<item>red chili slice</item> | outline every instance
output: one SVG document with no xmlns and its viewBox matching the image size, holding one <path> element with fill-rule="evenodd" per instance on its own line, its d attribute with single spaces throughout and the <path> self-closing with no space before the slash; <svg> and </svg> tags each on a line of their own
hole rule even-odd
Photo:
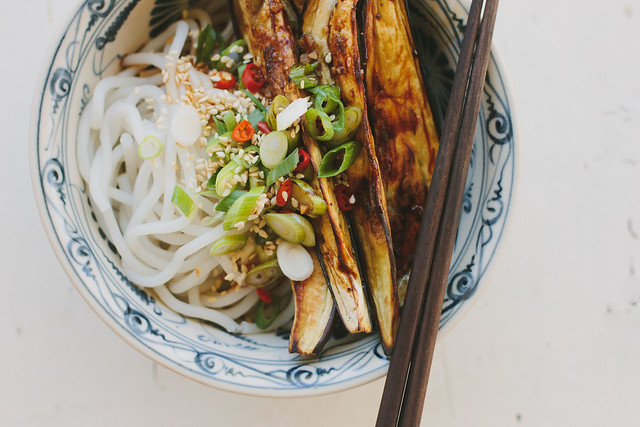
<svg viewBox="0 0 640 427">
<path fill-rule="evenodd" d="M 294 172 L 299 173 L 303 172 L 309 165 L 310 163 L 310 157 L 308 153 L 304 150 L 299 148 L 298 151 L 300 160 L 298 165 L 294 171 Z"/>
<path fill-rule="evenodd" d="M 266 122 L 262 121 L 259 121 L 257 124 L 258 129 L 264 133 L 267 134 L 271 132 L 271 130 Z"/>
<path fill-rule="evenodd" d="M 352 210 L 354 205 L 349 201 L 353 195 L 349 187 L 339 184 L 334 187 L 334 190 L 339 208 L 344 211 L 348 211 Z"/>
<path fill-rule="evenodd" d="M 265 303 L 269 303 L 273 302 L 272 297 L 268 291 L 262 288 L 257 288 L 257 293 L 260 300 L 261 300 Z"/>
<path fill-rule="evenodd" d="M 285 206 L 290 198 L 293 186 L 291 179 L 286 179 L 282 184 L 278 190 L 276 197 L 276 204 L 281 207 Z"/>
<path fill-rule="evenodd" d="M 253 127 L 249 121 L 243 120 L 235 127 L 232 133 L 232 137 L 235 141 L 240 142 L 244 142 L 250 140 L 253 136 L 255 131 Z"/>
<path fill-rule="evenodd" d="M 242 81 L 247 89 L 251 92 L 256 92 L 261 89 L 265 82 L 265 79 L 259 67 L 253 63 L 249 63 L 245 68 L 241 77 Z"/>
<path fill-rule="evenodd" d="M 234 76 L 230 72 L 224 71 L 218 71 L 217 74 L 220 78 L 220 81 L 216 82 L 215 87 L 219 89 L 230 89 L 236 85 L 236 80 Z"/>
</svg>

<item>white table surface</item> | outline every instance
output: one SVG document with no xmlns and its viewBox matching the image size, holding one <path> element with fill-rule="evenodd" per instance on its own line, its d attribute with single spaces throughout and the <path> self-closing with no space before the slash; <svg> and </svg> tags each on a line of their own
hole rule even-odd
<svg viewBox="0 0 640 427">
<path fill-rule="evenodd" d="M 502 257 L 471 310 L 437 347 L 423 419 L 424 426 L 640 426 L 638 403 L 640 392 L 640 85 L 640 0 L 581 1 L 555 0 L 501 2 L 494 40 L 511 81 L 518 116 L 520 189 L 515 215 Z M 382 380 L 334 395 L 289 400 L 248 397 L 211 389 L 166 370 L 135 351 L 99 320 L 75 290 L 58 263 L 45 236 L 32 195 L 28 161 L 29 127 L 32 100 L 45 53 L 76 0 L 0 0 L 0 117 L 2 141 L 0 180 L 3 208 L 0 214 L 0 426 L 214 425 L 219 426 L 373 426 L 383 384 Z"/>
</svg>

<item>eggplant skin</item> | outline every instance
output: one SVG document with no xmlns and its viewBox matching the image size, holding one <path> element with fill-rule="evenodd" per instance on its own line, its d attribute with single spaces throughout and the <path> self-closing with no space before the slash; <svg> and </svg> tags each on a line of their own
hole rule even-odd
<svg viewBox="0 0 640 427">
<path fill-rule="evenodd" d="M 366 0 L 364 8 L 364 40 L 367 52 L 366 79 L 369 118 L 376 143 L 376 152 L 384 183 L 398 277 L 402 276 L 409 270 L 414 254 L 428 188 L 433 172 L 439 142 L 434 120 L 429 104 L 409 25 L 405 2 L 401 0 L 383 1 Z"/>
<path fill-rule="evenodd" d="M 317 255 L 314 249 L 308 249 L 314 263 L 314 271 L 308 279 L 300 282 L 291 281 L 295 306 L 295 314 L 289 340 L 289 352 L 304 355 L 315 355 L 321 352 L 324 345 L 331 334 L 336 309 Z"/>
<path fill-rule="evenodd" d="M 337 0 L 329 22 L 327 44 L 332 57 L 331 70 L 332 77 L 340 88 L 345 105 L 360 107 L 363 112 L 363 121 L 354 138 L 364 146 L 357 160 L 345 173 L 348 178 L 350 187 L 356 199 L 356 203 L 351 213 L 359 244 L 358 248 L 366 270 L 368 290 L 374 306 L 385 353 L 389 355 L 393 349 L 399 317 L 395 264 L 384 188 L 375 149 L 375 142 L 369 125 L 363 78 L 361 67 L 356 18 L 356 10 L 357 0 Z M 330 3 L 334 0 L 321 0 Z"/>
<path fill-rule="evenodd" d="M 343 322 L 350 332 L 371 332 L 371 322 L 362 287 L 362 280 L 352 248 L 351 240 L 344 216 L 339 210 L 332 182 L 324 178 L 316 178 L 311 184 L 323 197 L 328 207 L 327 213 L 313 221 L 319 248 L 323 255 L 320 262 L 330 285 Z M 254 58 L 254 63 L 261 68 L 269 84 L 270 95 L 283 94 L 292 101 L 301 97 L 301 93 L 289 77 L 290 68 L 297 63 L 297 57 L 294 47 L 294 40 L 281 0 L 232 0 L 236 22 Z M 321 150 L 310 136 L 304 122 L 301 120 L 302 138 L 316 175 L 322 156 Z"/>
</svg>

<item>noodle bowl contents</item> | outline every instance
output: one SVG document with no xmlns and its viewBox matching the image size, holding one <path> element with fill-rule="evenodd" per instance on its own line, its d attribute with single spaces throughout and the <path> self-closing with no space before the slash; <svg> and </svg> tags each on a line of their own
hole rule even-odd
<svg viewBox="0 0 640 427">
<path fill-rule="evenodd" d="M 123 271 L 133 283 L 151 290 L 170 308 L 184 315 L 212 322 L 231 333 L 253 333 L 289 327 L 289 352 L 318 355 L 328 338 L 338 315 L 347 333 L 371 333 L 376 325 L 381 332 L 383 352 L 391 354 L 398 322 L 399 305 L 396 268 L 385 192 L 399 180 L 411 184 L 404 187 L 408 193 L 426 190 L 429 162 L 410 155 L 393 166 L 395 171 L 384 180 L 377 157 L 381 152 L 387 163 L 400 153 L 419 152 L 406 142 L 401 128 L 417 114 L 433 117 L 425 104 L 370 121 L 360 57 L 354 1 L 315 0 L 305 8 L 302 25 L 295 25 L 297 13 L 285 0 L 262 2 L 232 0 L 238 31 L 243 37 L 234 40 L 232 22 L 217 31 L 205 11 L 192 10 L 135 53 L 123 57 L 121 73 L 100 80 L 82 116 L 78 133 L 78 161 L 96 216 L 121 257 Z M 382 130 L 380 147 L 376 146 L 372 129 Z M 420 90 L 422 83 L 416 73 L 411 86 Z M 396 49 L 412 50 L 409 41 Z M 408 171 L 418 172 L 407 181 Z"/>
<path fill-rule="evenodd" d="M 176 23 L 137 52 L 122 59 L 123 69 L 118 75 L 100 80 L 82 118 L 79 133 L 79 165 L 101 224 L 121 255 L 123 269 L 128 278 L 140 286 L 151 288 L 164 303 L 180 313 L 213 322 L 233 333 L 251 333 L 272 330 L 292 321 L 294 306 L 289 284 L 282 272 L 293 271 L 293 280 L 303 280 L 310 276 L 314 266 L 305 248 L 315 246 L 315 236 L 308 218 L 322 214 L 324 201 L 307 190 L 306 180 L 313 176 L 297 144 L 300 132 L 300 117 L 307 109 L 307 102 L 291 111 L 280 98 L 278 110 L 271 109 L 267 91 L 262 91 L 265 80 L 242 39 L 225 46 L 232 31 L 214 32 L 205 14 L 193 10 L 191 18 Z M 284 109 L 289 120 L 285 127 L 276 124 Z M 286 243 L 290 259 L 278 255 L 281 244 Z"/>
</svg>

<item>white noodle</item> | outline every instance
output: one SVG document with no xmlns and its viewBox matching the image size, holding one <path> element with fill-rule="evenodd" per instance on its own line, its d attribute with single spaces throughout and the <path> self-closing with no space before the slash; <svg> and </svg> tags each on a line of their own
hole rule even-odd
<svg viewBox="0 0 640 427">
<path fill-rule="evenodd" d="M 242 320 L 252 313 L 259 299 L 254 288 L 238 286 L 244 278 L 234 260 L 227 255 L 214 257 L 209 254 L 211 244 L 228 233 L 222 229 L 222 213 L 215 210 L 218 200 L 196 195 L 207 174 L 201 159 L 208 159 L 209 155 L 201 142 L 185 147 L 173 140 L 169 127 L 178 105 L 190 101 L 182 96 L 189 90 L 199 89 L 208 102 L 224 105 L 242 105 L 248 113 L 251 104 L 242 94 L 214 88 L 210 75 L 193 67 L 187 67 L 185 85 L 179 84 L 181 53 L 185 51 L 194 52 L 197 37 L 204 25 L 211 24 L 220 28 L 221 18 L 228 22 L 228 16 L 222 10 L 217 12 L 213 23 L 206 11 L 191 10 L 188 20 L 175 23 L 157 37 L 151 40 L 138 52 L 125 57 L 122 62 L 125 69 L 117 75 L 103 79 L 95 87 L 92 98 L 81 115 L 78 133 L 78 165 L 80 173 L 87 183 L 87 188 L 97 219 L 122 258 L 123 272 L 137 285 L 152 288 L 167 306 L 183 315 L 213 322 L 233 333 L 263 333 L 255 324 Z M 268 286 L 286 305 L 267 331 L 285 325 L 293 316 L 293 304 L 288 283 Z M 177 183 L 193 197 L 199 211 L 188 218 L 173 205 L 172 196 Z M 138 145 L 149 135 L 161 141 L 162 149 L 156 158 L 144 160 L 138 155 Z M 230 21 L 221 32 L 226 41 L 231 40 L 233 28 Z M 221 292 L 216 289 L 223 279 L 237 282 Z M 160 70 L 151 76 L 148 67 Z"/>
</svg>

